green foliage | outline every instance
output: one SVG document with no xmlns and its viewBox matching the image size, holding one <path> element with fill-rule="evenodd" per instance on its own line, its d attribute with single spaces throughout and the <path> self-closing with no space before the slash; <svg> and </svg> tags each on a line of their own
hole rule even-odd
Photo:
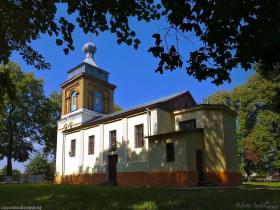
<svg viewBox="0 0 280 210">
<path fill-rule="evenodd" d="M 252 152 L 258 156 L 258 166 L 257 171 L 260 173 L 274 171 L 280 171 L 280 132 L 280 115 L 277 113 L 265 110 L 266 111 L 261 111 L 258 115 L 256 124 L 253 129 L 250 133 L 244 140 L 248 145 L 248 141 L 252 146 Z"/>
<path fill-rule="evenodd" d="M 117 104 L 114 104 L 113 108 L 114 112 L 118 112 L 123 110 L 122 107 Z"/>
<path fill-rule="evenodd" d="M 37 153 L 28 163 L 26 166 L 25 173 L 25 174 L 40 175 L 45 175 L 47 180 L 53 180 L 54 175 L 55 171 L 55 166 L 54 162 L 49 162 L 47 156 L 44 154 Z"/>
<path fill-rule="evenodd" d="M 222 90 L 218 91 L 218 92 L 211 95 L 203 100 L 204 103 L 215 104 L 222 104 L 230 106 L 231 104 L 230 97 L 230 93 L 224 90 Z"/>
<path fill-rule="evenodd" d="M 7 166 L 4 166 L 0 171 L 0 175 L 6 175 L 7 173 Z M 21 173 L 18 169 L 13 169 L 13 172 L 12 172 L 14 176 L 18 176 L 22 174 Z"/>
<path fill-rule="evenodd" d="M 4 93 L 0 102 L 0 160 L 6 157 L 7 159 L 7 175 L 12 175 L 12 159 L 21 162 L 26 161 L 34 150 L 33 142 L 43 144 L 43 132 L 50 119 L 51 109 L 49 109 L 49 100 L 44 96 L 43 85 L 43 81 L 41 80 L 35 79 L 34 75 L 30 73 L 23 73 L 19 66 L 14 63 L 7 63 L 9 64 L 0 66 L 0 73 L 7 72 L 7 77 L 12 83 L 13 88 L 12 90 L 12 94 Z"/>
<path fill-rule="evenodd" d="M 44 153 L 52 155 L 54 155 L 56 150 L 57 130 L 57 121 L 60 119 L 61 115 L 61 103 L 62 105 L 61 98 L 61 94 L 56 92 L 52 92 L 45 105 L 44 108 L 43 112 L 47 114 L 46 118 L 48 119 L 43 126 L 41 130 L 42 130 L 42 138 L 44 147 L 43 149 Z"/>
<path fill-rule="evenodd" d="M 280 115 L 280 82 L 277 80 L 268 80 L 258 73 L 251 77 L 246 84 L 236 87 L 231 92 L 221 91 L 210 96 L 203 102 L 214 103 L 221 103 L 227 105 L 238 113 L 237 126 L 237 134 L 239 146 L 239 152 L 242 168 L 249 176 L 252 172 L 265 173 L 275 171 L 279 171 L 280 138 L 279 129 L 280 123 L 279 119 Z"/>
<path fill-rule="evenodd" d="M 160 34 L 156 33 L 152 36 L 155 40 L 155 44 L 147 50 L 154 56 L 160 60 L 156 71 L 162 73 L 167 70 L 175 70 L 184 66 L 188 74 L 193 76 L 200 81 L 211 78 L 213 83 L 220 84 L 226 81 L 230 81 L 230 71 L 239 65 L 246 70 L 250 69 L 254 63 L 259 63 L 262 67 L 261 73 L 265 75 L 279 74 L 279 68 L 275 67 L 279 64 L 280 54 L 280 47 L 279 30 L 280 26 L 279 17 L 280 5 L 278 1 L 272 0 L 260 1 L 256 0 L 248 1 L 239 0 L 231 1 L 199 1 L 195 0 L 183 1 L 170 1 L 166 0 L 158 1 L 151 0 L 147 1 L 132 0 L 128 1 L 93 1 L 89 0 L 79 1 L 68 0 L 60 1 L 2 1 L 0 7 L 0 23 L 1 27 L 0 40 L 0 63 L 7 63 L 12 51 L 18 51 L 27 62 L 39 69 L 50 68 L 50 64 L 45 61 L 42 55 L 30 46 L 31 41 L 40 38 L 41 33 L 55 37 L 56 44 L 62 47 L 65 54 L 74 49 L 72 34 L 75 28 L 73 15 L 77 25 L 86 33 L 92 33 L 96 35 L 108 31 L 115 35 L 117 44 L 124 43 L 137 49 L 141 41 L 131 26 L 131 18 L 141 22 L 147 22 L 164 19 L 169 23 L 167 29 Z M 193 44 L 190 37 L 200 40 L 201 44 L 190 49 L 190 54 L 182 55 L 179 48 L 186 48 Z M 59 16 L 58 9 L 63 3 L 67 8 L 67 17 Z M 173 34 L 173 39 L 166 38 Z"/>
</svg>

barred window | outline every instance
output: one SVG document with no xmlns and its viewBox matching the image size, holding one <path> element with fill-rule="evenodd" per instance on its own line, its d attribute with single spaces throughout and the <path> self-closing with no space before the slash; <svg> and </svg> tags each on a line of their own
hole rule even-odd
<svg viewBox="0 0 280 210">
<path fill-rule="evenodd" d="M 172 143 L 166 143 L 166 161 L 169 162 L 174 162 L 175 160 L 174 144 L 175 143 L 170 142 Z"/>
<path fill-rule="evenodd" d="M 143 129 L 144 131 L 143 126 L 144 128 L 143 124 L 139 124 L 141 125 L 136 125 L 135 128 L 135 147 L 138 148 L 144 147 L 144 134 Z"/>
<path fill-rule="evenodd" d="M 70 152 L 69 153 L 70 157 L 75 157 L 76 144 L 76 140 L 74 138 L 72 141 L 71 139 Z"/>
<path fill-rule="evenodd" d="M 116 137 L 116 130 L 112 130 L 114 131 L 110 131 L 109 135 L 110 143 L 110 151 L 116 151 L 117 146 Z"/>
<path fill-rule="evenodd" d="M 93 136 L 89 136 L 88 143 L 88 155 L 90 155 L 94 154 L 94 145 L 95 141 L 94 143 L 95 138 L 94 135 Z"/>
<path fill-rule="evenodd" d="M 179 122 L 179 128 L 181 131 L 191 129 L 196 128 L 196 119 L 192 119 L 188 120 Z"/>
</svg>

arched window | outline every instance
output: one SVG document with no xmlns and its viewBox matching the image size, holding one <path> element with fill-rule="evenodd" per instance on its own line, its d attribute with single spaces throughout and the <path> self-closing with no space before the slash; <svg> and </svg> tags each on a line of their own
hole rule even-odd
<svg viewBox="0 0 280 210">
<path fill-rule="evenodd" d="M 77 108 L 77 92 L 75 91 L 74 90 L 71 94 L 71 112 L 76 110 Z"/>
<path fill-rule="evenodd" d="M 102 112 L 102 95 L 98 92 L 94 92 L 93 101 L 93 110 L 97 112 Z"/>
</svg>

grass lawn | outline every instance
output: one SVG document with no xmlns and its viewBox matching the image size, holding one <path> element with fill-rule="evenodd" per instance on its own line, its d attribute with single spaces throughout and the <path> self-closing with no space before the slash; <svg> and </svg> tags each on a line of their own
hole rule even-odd
<svg viewBox="0 0 280 210">
<path fill-rule="evenodd" d="M 267 202 L 266 204 L 275 206 L 280 210 L 280 183 L 276 184 L 258 185 L 245 183 L 247 184 L 239 187 L 231 188 L 201 189 L 189 189 L 181 190 L 138 188 L 104 187 L 73 185 L 65 185 L 39 184 L 29 185 L 25 184 L 17 185 L 0 185 L 0 209 L 4 209 L 9 206 L 13 207 L 39 206 L 43 209 L 92 209 L 101 210 L 106 209 L 110 210 L 117 209 L 123 210 L 128 209 L 151 210 L 160 209 L 203 210 L 220 210 L 243 209 L 265 209 L 267 208 L 254 208 L 254 203 L 258 205 Z M 246 208 L 245 204 L 252 205 L 251 208 Z"/>
<path fill-rule="evenodd" d="M 280 182 L 245 182 L 242 184 L 246 185 L 259 186 L 274 187 L 279 187 L 280 189 Z"/>
</svg>

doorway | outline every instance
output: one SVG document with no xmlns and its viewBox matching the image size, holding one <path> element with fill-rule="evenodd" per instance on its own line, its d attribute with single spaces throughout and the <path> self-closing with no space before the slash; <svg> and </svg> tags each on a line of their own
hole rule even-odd
<svg viewBox="0 0 280 210">
<path fill-rule="evenodd" d="M 196 150 L 196 168 L 198 175 L 199 181 L 203 181 L 204 180 L 203 165 L 203 155 L 202 150 Z"/>
<path fill-rule="evenodd" d="M 117 181 L 117 169 L 118 155 L 109 155 L 108 158 L 108 181 L 111 183 L 116 183 Z"/>
</svg>

